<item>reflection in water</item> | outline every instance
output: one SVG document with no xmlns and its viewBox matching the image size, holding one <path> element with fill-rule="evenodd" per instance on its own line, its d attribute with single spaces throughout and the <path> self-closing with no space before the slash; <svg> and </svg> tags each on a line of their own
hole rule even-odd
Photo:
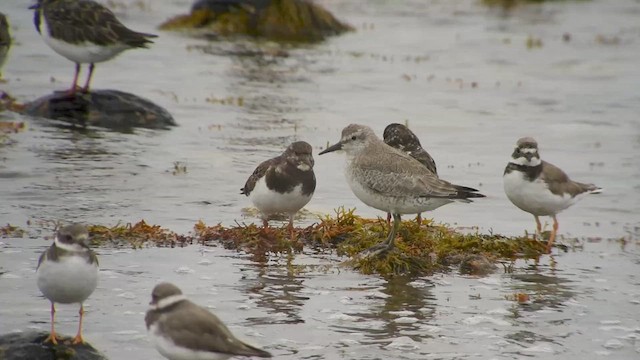
<svg viewBox="0 0 640 360">
<path fill-rule="evenodd" d="M 242 99 L 242 112 L 232 126 L 240 130 L 237 134 L 244 134 L 248 136 L 236 136 L 229 139 L 229 144 L 240 146 L 251 146 L 253 151 L 255 146 L 274 146 L 279 147 L 297 140 L 297 129 L 303 122 L 301 118 L 296 118 L 294 114 L 311 110 L 312 105 L 307 96 L 301 97 L 304 87 L 313 84 L 304 73 L 309 61 L 303 56 L 294 56 L 294 52 L 285 50 L 279 45 L 267 46 L 254 42 L 232 44 L 214 43 L 198 49 L 207 54 L 231 58 L 232 64 L 228 71 L 229 84 L 227 89 L 233 99 Z"/>
<path fill-rule="evenodd" d="M 523 273 L 519 274 L 513 274 L 511 277 L 514 281 L 511 287 L 515 293 L 524 293 L 530 295 L 530 303 L 523 303 L 519 304 L 517 310 L 522 311 L 532 312 L 540 310 L 544 308 L 558 309 L 562 309 L 565 302 L 576 295 L 575 291 L 571 289 L 569 285 L 572 281 L 567 279 L 555 276 L 549 272 L 545 275 L 538 273 Z M 519 317 L 515 311 L 515 317 Z"/>
<path fill-rule="evenodd" d="M 257 274 L 243 276 L 241 282 L 243 289 L 250 297 L 254 299 L 257 306 L 263 308 L 270 309 L 264 317 L 247 319 L 252 323 L 258 325 L 271 324 L 295 324 L 304 322 L 300 315 L 300 310 L 304 302 L 310 298 L 300 295 L 305 277 L 299 273 L 305 270 L 300 266 L 271 267 L 261 264 L 255 264 L 249 268 L 245 268 L 240 271 L 246 271 L 257 272 Z"/>
<path fill-rule="evenodd" d="M 425 334 L 422 326 L 434 318 L 435 310 L 435 298 L 429 287 L 415 287 L 410 277 L 392 277 L 378 290 L 383 294 L 383 302 L 370 306 L 363 312 L 350 313 L 350 315 L 361 317 L 364 321 L 351 324 L 347 323 L 334 326 L 337 332 L 360 332 L 366 334 L 369 340 L 364 342 L 376 343 L 380 340 L 389 340 L 404 336 L 410 337 L 415 341 L 421 341 L 432 336 Z"/>
</svg>

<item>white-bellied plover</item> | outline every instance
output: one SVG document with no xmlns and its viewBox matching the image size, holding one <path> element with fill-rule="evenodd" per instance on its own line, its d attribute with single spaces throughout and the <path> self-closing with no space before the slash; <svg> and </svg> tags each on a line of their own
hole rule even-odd
<svg viewBox="0 0 640 360">
<path fill-rule="evenodd" d="M 532 137 L 525 137 L 518 140 L 510 161 L 504 171 L 503 179 L 505 192 L 510 201 L 519 208 L 532 214 L 535 218 L 537 234 L 541 233 L 541 224 L 538 216 L 551 216 L 554 222 L 553 227 L 547 246 L 546 252 L 550 252 L 556 236 L 559 225 L 556 216 L 561 211 L 571 206 L 584 195 L 599 193 L 602 189 L 592 184 L 586 184 L 573 181 L 559 168 L 541 159 L 538 150 L 538 143 Z"/>
<path fill-rule="evenodd" d="M 268 219 L 271 214 L 284 213 L 289 216 L 289 229 L 293 232 L 293 216 L 311 200 L 316 186 L 316 180 L 313 169 L 314 163 L 311 145 L 303 141 L 297 141 L 288 146 L 286 150 L 280 155 L 264 162 L 259 165 L 248 179 L 240 193 L 248 196 L 261 213 L 264 227 L 268 227 Z"/>
<path fill-rule="evenodd" d="M 40 256 L 37 269 L 37 285 L 41 292 L 51 303 L 51 332 L 49 337 L 45 340 L 57 344 L 55 329 L 55 303 L 69 304 L 80 303 L 79 317 L 80 316 L 77 335 L 73 338 L 72 343 L 76 344 L 83 343 L 82 332 L 82 324 L 84 312 L 83 303 L 93 292 L 97 286 L 98 276 L 98 260 L 95 254 L 85 243 L 88 239 L 89 235 L 87 228 L 79 224 L 74 224 L 61 228 L 57 233 L 53 244 Z"/>
<path fill-rule="evenodd" d="M 146 326 L 152 342 L 160 354 L 169 360 L 184 360 L 227 359 L 234 356 L 243 356 L 268 358 L 273 357 L 270 353 L 247 344 L 236 338 L 218 317 L 206 309 L 195 304 L 187 299 L 178 287 L 170 283 L 165 282 L 155 286 L 152 292 L 152 299 L 145 317 Z"/>
<path fill-rule="evenodd" d="M 405 153 L 387 145 L 377 137 L 370 127 L 356 124 L 352 124 L 343 129 L 341 140 L 320 153 L 320 155 L 337 150 L 345 150 L 347 162 L 345 172 L 347 182 L 354 193 L 362 202 L 374 208 L 392 213 L 394 220 L 393 225 L 385 242 L 366 251 L 367 255 L 373 255 L 384 252 L 393 248 L 395 235 L 400 223 L 402 214 L 414 214 L 434 209 L 454 201 L 471 202 L 471 198 L 485 197 L 472 188 L 452 184 L 439 178 L 419 162 Z"/>
<path fill-rule="evenodd" d="M 383 133 L 383 139 L 386 144 L 406 153 L 417 160 L 433 173 L 437 176 L 437 169 L 435 161 L 426 150 L 422 147 L 420 142 L 416 135 L 406 126 L 398 123 L 392 123 L 386 127 Z M 418 213 L 417 220 L 418 224 L 422 223 L 421 213 Z M 390 223 L 391 214 L 387 212 L 387 223 Z"/>
<path fill-rule="evenodd" d="M 83 91 L 88 92 L 95 64 L 109 60 L 126 50 L 134 48 L 147 48 L 151 41 L 157 35 L 136 32 L 125 27 L 108 8 L 92 0 L 38 0 L 37 4 L 29 7 L 34 10 L 34 24 L 46 43 L 56 52 L 76 64 L 76 68 L 72 86 L 68 92 L 75 93 L 81 64 L 89 63 L 89 71 Z"/>
</svg>

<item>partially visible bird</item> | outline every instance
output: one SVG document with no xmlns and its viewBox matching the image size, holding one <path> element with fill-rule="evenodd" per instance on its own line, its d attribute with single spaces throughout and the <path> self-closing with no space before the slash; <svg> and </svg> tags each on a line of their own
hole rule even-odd
<svg viewBox="0 0 640 360">
<path fill-rule="evenodd" d="M 51 331 L 49 336 L 45 341 L 57 344 L 58 340 L 55 330 L 55 303 L 67 304 L 80 303 L 79 316 L 80 316 L 77 334 L 72 340 L 73 344 L 85 343 L 82 334 L 82 325 L 84 312 L 83 303 L 93 292 L 97 286 L 98 276 L 98 260 L 95 254 L 86 243 L 89 237 L 88 229 L 82 224 L 73 224 L 61 228 L 57 233 L 53 243 L 39 258 L 37 270 L 37 285 L 41 292 L 51 303 Z"/>
<path fill-rule="evenodd" d="M 316 186 L 316 178 L 313 170 L 314 162 L 311 145 L 303 141 L 298 141 L 289 145 L 285 151 L 280 155 L 261 163 L 250 176 L 241 190 L 241 194 L 248 196 L 261 213 L 264 227 L 268 227 L 268 220 L 270 215 L 281 213 L 287 214 L 289 218 L 289 230 L 293 233 L 293 216 L 311 200 Z"/>
<path fill-rule="evenodd" d="M 510 201 L 519 208 L 532 214 L 535 218 L 537 234 L 541 234 L 541 224 L 538 216 L 551 216 L 553 220 L 553 227 L 546 249 L 549 254 L 556 237 L 559 226 L 556 215 L 563 210 L 571 206 L 585 195 L 601 193 L 602 189 L 592 184 L 579 183 L 571 180 L 564 171 L 554 165 L 542 160 L 539 154 L 537 141 L 530 137 L 523 137 L 518 140 L 509 162 L 505 169 L 503 176 L 504 190 Z"/>
<path fill-rule="evenodd" d="M 4 13 L 0 13 L 0 79 L 3 79 L 2 72 L 2 68 L 6 62 L 8 55 L 9 50 L 11 46 L 11 38 L 9 30 L 9 23 Z"/>
<path fill-rule="evenodd" d="M 91 80 L 96 63 L 107 61 L 126 50 L 136 48 L 147 48 L 151 41 L 157 35 L 136 32 L 124 26 L 108 8 L 92 0 L 38 0 L 38 3 L 30 7 L 34 11 L 34 23 L 37 30 L 42 36 L 47 44 L 56 52 L 76 64 L 75 75 L 69 93 L 75 93 L 81 64 L 89 64 L 89 72 L 82 92 L 88 92 Z"/>
<path fill-rule="evenodd" d="M 392 123 L 385 128 L 383 134 L 383 139 L 386 144 L 406 153 L 417 160 L 433 173 L 437 176 L 437 170 L 435 161 L 430 155 L 422 146 L 417 136 L 405 125 L 397 123 Z M 422 222 L 421 213 L 418 213 L 417 217 L 417 221 L 420 225 Z M 387 212 L 387 222 L 389 225 L 391 218 L 391 214 Z"/>
<path fill-rule="evenodd" d="M 193 303 L 186 298 L 178 287 L 170 283 L 164 282 L 155 286 L 152 292 L 150 306 L 145 317 L 146 326 L 150 337 L 154 345 L 160 354 L 169 360 L 221 360 L 236 356 L 246 356 L 266 358 L 273 357 L 270 353 L 247 344 L 236 338 L 218 317 L 206 309 Z"/>
</svg>

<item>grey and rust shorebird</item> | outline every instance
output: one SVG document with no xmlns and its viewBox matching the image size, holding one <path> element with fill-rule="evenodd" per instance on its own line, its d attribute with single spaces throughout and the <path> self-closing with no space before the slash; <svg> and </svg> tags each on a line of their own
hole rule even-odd
<svg viewBox="0 0 640 360">
<path fill-rule="evenodd" d="M 7 59 L 9 50 L 11 46 L 11 38 L 9 30 L 9 23 L 4 13 L 0 13 L 0 80 L 3 79 L 2 73 L 2 69 Z"/>
<path fill-rule="evenodd" d="M 555 240 L 559 226 L 556 215 L 563 210 L 571 206 L 585 195 L 601 193 L 602 189 L 592 184 L 588 184 L 572 181 L 565 172 L 556 166 L 540 159 L 537 141 L 530 137 L 523 137 L 518 140 L 509 162 L 505 169 L 503 176 L 504 191 L 511 202 L 523 211 L 531 213 L 535 217 L 537 234 L 541 233 L 541 224 L 538 216 L 550 216 L 553 220 L 553 227 L 546 248 L 548 254 Z"/>
<path fill-rule="evenodd" d="M 73 224 L 61 228 L 56 234 L 53 244 L 40 256 L 37 269 L 37 285 L 41 292 L 51 303 L 51 332 L 45 342 L 59 343 L 55 330 L 55 303 L 67 304 L 80 303 L 79 316 L 79 322 L 77 334 L 72 340 L 73 344 L 85 343 L 82 334 L 82 327 L 84 312 L 83 303 L 93 292 L 97 286 L 98 276 L 98 260 L 95 254 L 86 243 L 89 237 L 88 229 L 82 224 Z"/>
<path fill-rule="evenodd" d="M 151 340 L 160 354 L 169 360 L 221 360 L 236 356 L 257 357 L 268 358 L 273 357 L 270 353 L 245 343 L 235 337 L 218 317 L 206 309 L 195 304 L 187 299 L 178 287 L 170 283 L 164 282 L 155 286 L 152 292 L 150 306 L 145 317 L 146 326 Z"/>
<path fill-rule="evenodd" d="M 387 238 L 383 243 L 366 250 L 364 255 L 368 256 L 380 254 L 393 249 L 395 236 L 401 221 L 401 214 L 414 214 L 431 210 L 455 201 L 471 202 L 473 198 L 485 197 L 475 189 L 452 184 L 439 178 L 419 162 L 407 154 L 386 144 L 378 138 L 370 127 L 356 124 L 352 124 L 343 129 L 340 141 L 324 150 L 319 155 L 339 150 L 345 150 L 347 163 L 345 174 L 348 184 L 355 195 L 367 205 L 392 214 L 394 221 Z"/>
<path fill-rule="evenodd" d="M 96 63 L 107 61 L 113 58 L 125 50 L 136 48 L 147 48 L 151 41 L 156 35 L 133 31 L 122 24 L 108 8 L 92 0 L 38 0 L 37 4 L 30 7 L 34 11 L 34 22 L 36 29 L 41 35 L 46 43 L 57 53 L 75 63 L 75 73 L 72 87 L 68 90 L 72 94 L 76 92 L 77 83 L 82 64 L 89 64 L 89 70 L 85 84 L 81 91 L 88 92 L 91 80 Z"/>
<path fill-rule="evenodd" d="M 293 233 L 293 216 L 311 200 L 316 186 L 316 178 L 313 170 L 314 162 L 311 145 L 303 141 L 298 141 L 289 145 L 281 155 L 265 161 L 259 165 L 248 179 L 240 193 L 248 196 L 261 213 L 264 227 L 268 227 L 268 220 L 270 216 L 279 213 L 286 213 L 289 218 L 289 230 Z"/>
<path fill-rule="evenodd" d="M 417 136 L 405 125 L 397 123 L 392 123 L 385 128 L 383 134 L 383 139 L 386 144 L 406 153 L 418 161 L 430 171 L 437 176 L 437 169 L 435 161 L 430 155 L 422 146 Z M 422 223 L 421 213 L 418 213 L 417 220 L 418 224 Z M 387 223 L 390 223 L 391 214 L 387 212 Z"/>
</svg>

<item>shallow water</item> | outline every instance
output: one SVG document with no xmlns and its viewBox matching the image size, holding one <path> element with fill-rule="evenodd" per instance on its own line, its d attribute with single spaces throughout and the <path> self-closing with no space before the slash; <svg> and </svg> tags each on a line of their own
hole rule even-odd
<svg viewBox="0 0 640 360">
<path fill-rule="evenodd" d="M 379 135 L 387 123 L 408 121 L 436 161 L 442 178 L 479 189 L 489 197 L 470 205 L 447 205 L 431 214 L 437 221 L 506 234 L 521 234 L 535 226 L 531 216 L 514 208 L 503 195 L 501 175 L 516 139 L 527 134 L 539 140 L 542 157 L 565 169 L 576 180 L 597 183 L 606 192 L 590 197 L 560 215 L 560 233 L 567 239 L 577 238 L 579 246 L 537 264 L 517 262 L 514 271 L 478 279 L 449 274 L 420 279 L 384 279 L 361 275 L 339 266 L 340 259 L 327 253 L 298 255 L 291 266 L 282 258 L 263 267 L 234 252 L 213 248 L 121 250 L 99 249 L 102 268 L 100 286 L 88 301 L 86 337 L 111 358 L 160 358 L 145 338 L 143 316 L 152 286 L 161 279 L 175 281 L 194 301 L 212 308 L 241 338 L 267 348 L 280 358 L 303 359 L 477 359 L 533 357 L 547 359 L 636 358 L 640 352 L 639 220 L 640 208 L 640 69 L 636 64 L 640 49 L 639 1 L 566 2 L 521 8 L 508 16 L 467 1 L 333 1 L 320 2 L 359 30 L 315 46 L 284 50 L 287 56 L 250 43 L 209 42 L 163 32 L 150 50 L 134 50 L 97 67 L 93 83 L 96 88 L 113 88 L 141 95 L 169 109 L 180 126 L 169 131 L 138 130 L 131 135 L 96 129 L 77 131 L 42 120 L 1 113 L 2 120 L 27 121 L 29 130 L 12 137 L 13 143 L 0 149 L 0 222 L 24 226 L 27 221 L 70 220 L 109 225 L 143 219 L 179 232 L 188 232 L 199 218 L 209 224 L 258 221 L 241 215 L 250 202 L 238 192 L 257 163 L 277 154 L 292 140 L 307 140 L 318 150 L 338 140 L 341 129 L 349 123 L 368 123 Z M 33 29 L 31 14 L 21 0 L 4 0 L 0 10 L 8 14 L 17 43 L 3 72 L 9 82 L 0 86 L 23 102 L 69 86 L 74 66 L 48 48 Z M 48 329 L 48 307 L 34 283 L 36 259 L 49 242 L 39 239 L 3 239 L 0 256 L 0 332 L 29 328 Z M 316 156 L 317 191 L 307 208 L 313 213 L 329 213 L 338 206 L 357 207 L 359 215 L 381 216 L 354 198 L 342 176 L 343 154 Z M 115 9 L 122 21 L 139 31 L 153 32 L 156 24 L 189 8 L 190 1 L 174 1 Z M 65 306 L 58 313 L 59 328 L 70 335 L 75 330 L 77 308 Z M 519 305 L 509 297 L 523 291 L 532 301 Z M 187 174 L 172 175 L 175 160 L 187 165 Z M 542 40 L 542 47 L 527 48 L 528 37 Z M 610 239 L 627 238 L 626 247 Z M 234 105 L 214 101 L 235 98 Z M 310 215 L 300 225 L 316 221 Z"/>
</svg>

